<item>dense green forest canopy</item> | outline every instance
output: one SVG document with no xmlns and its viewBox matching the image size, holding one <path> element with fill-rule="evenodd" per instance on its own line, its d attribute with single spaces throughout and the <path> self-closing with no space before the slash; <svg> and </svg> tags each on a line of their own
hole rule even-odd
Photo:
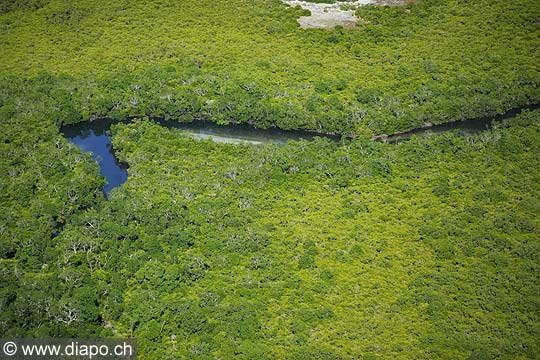
<svg viewBox="0 0 540 360">
<path fill-rule="evenodd" d="M 0 326 L 0 337 L 137 337 L 141 359 L 532 359 L 540 354 L 540 111 L 525 111 L 487 131 L 466 137 L 450 133 L 393 144 L 370 142 L 366 136 L 490 113 L 539 101 L 539 1 L 421 1 L 402 7 L 364 7 L 356 11 L 361 20 L 355 29 L 301 30 L 295 19 L 306 12 L 275 1 L 157 1 L 0 1 Z M 156 116 L 182 122 L 199 119 L 360 135 L 358 139 L 299 141 L 281 145 L 233 145 L 194 140 L 178 129 L 165 129 L 151 120 Z M 129 180 L 104 199 L 98 164 L 62 136 L 59 125 L 95 120 L 102 116 L 133 120 L 115 125 L 110 132 L 118 157 L 129 164 Z"/>
<path fill-rule="evenodd" d="M 289 7 L 278 0 L 163 0 L 145 1 L 111 0 L 95 1 L 35 0 L 4 2 L 0 16 L 1 72 L 30 78 L 43 72 L 62 77 L 56 86 L 75 96 L 77 110 L 85 120 L 92 115 L 120 118 L 127 116 L 166 116 L 182 121 L 203 118 L 219 122 L 248 122 L 261 127 L 301 128 L 345 134 L 380 134 L 418 127 L 428 122 L 437 123 L 501 112 L 511 107 L 540 102 L 540 68 L 540 2 L 527 0 L 503 1 L 424 0 L 401 7 L 366 6 L 358 8 L 359 25 L 354 29 L 301 29 L 296 21 L 305 11 Z"/>
<path fill-rule="evenodd" d="M 540 351 L 540 276 L 540 163 L 540 111 L 526 112 L 494 129 L 467 138 L 451 133 L 430 138 L 417 138 L 395 145 L 359 140 L 337 143 L 326 139 L 310 142 L 290 142 L 285 145 L 239 146 L 194 140 L 178 130 L 168 130 L 146 119 L 113 127 L 113 143 L 121 159 L 130 163 L 128 183 L 112 191 L 107 202 L 100 191 L 104 182 L 89 154 L 84 155 L 60 135 L 54 121 L 56 105 L 37 82 L 27 86 L 12 80 L 1 82 L 0 181 L 0 277 L 0 333 L 4 337 L 50 337 L 136 336 L 142 359 L 209 358 L 271 359 L 432 358 L 534 358 Z"/>
</svg>

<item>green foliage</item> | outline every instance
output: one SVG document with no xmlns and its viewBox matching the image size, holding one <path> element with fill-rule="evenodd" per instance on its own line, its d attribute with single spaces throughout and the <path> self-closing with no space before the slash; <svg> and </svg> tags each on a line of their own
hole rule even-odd
<svg viewBox="0 0 540 360">
<path fill-rule="evenodd" d="M 353 29 L 301 30 L 295 20 L 304 11 L 289 7 L 277 0 L 263 2 L 238 0 L 230 1 L 103 1 L 99 2 L 52 0 L 28 3 L 28 9 L 16 2 L 8 2 L 10 10 L 0 15 L 0 40 L 4 46 L 0 61 L 1 75 L 14 74 L 29 79 L 38 76 L 41 81 L 54 83 L 51 99 L 67 124 L 91 117 L 107 116 L 120 119 L 132 116 L 166 117 L 181 121 L 207 119 L 222 124 L 234 122 L 254 124 L 259 127 L 297 128 L 344 134 L 381 134 L 418 127 L 427 122 L 438 123 L 500 113 L 507 109 L 540 102 L 538 54 L 540 8 L 538 2 L 528 0 L 467 2 L 455 0 L 441 1 L 419 1 L 403 7 L 358 7 L 359 26 Z M 57 79 L 37 74 L 43 71 L 61 77 Z"/>
<path fill-rule="evenodd" d="M 7 241 L 2 262 L 6 281 L 2 293 L 3 305 L 8 309 L 3 318 L 3 335 L 89 336 L 99 333 L 138 337 L 142 357 L 222 358 L 425 358 L 514 357 L 533 358 L 538 350 L 538 252 L 540 176 L 537 156 L 540 112 L 526 112 L 491 131 L 468 137 L 447 134 L 390 145 L 357 140 L 339 145 L 324 139 L 308 142 L 290 142 L 283 146 L 238 146 L 193 140 L 178 130 L 168 130 L 145 119 L 112 128 L 114 146 L 130 165 L 128 182 L 95 208 L 75 212 L 54 242 L 42 243 L 43 253 L 28 253 Z M 14 277 L 14 264 L 26 270 Z M 12 234 L 23 234 L 7 223 Z M 43 252 L 49 254 L 44 268 Z"/>
<path fill-rule="evenodd" d="M 363 21 L 356 30 L 299 30 L 294 18 L 303 12 L 276 1 L 66 1 L 1 2 L 0 155 L 0 336 L 5 337 L 73 337 L 136 336 L 143 359 L 354 359 L 535 358 L 540 353 L 539 246 L 540 222 L 540 111 L 526 111 L 486 132 L 465 137 L 450 133 L 424 138 L 415 137 L 395 145 L 359 140 L 292 142 L 282 145 L 233 145 L 194 140 L 179 130 L 162 128 L 148 118 L 250 123 L 262 127 L 300 128 L 364 136 L 502 111 L 507 108 L 538 101 L 538 3 L 529 1 L 422 1 L 403 7 L 367 7 L 357 10 Z M 137 120 L 112 126 L 111 135 L 118 158 L 129 163 L 129 180 L 105 201 L 100 190 L 105 182 L 94 161 L 62 137 L 59 126 L 104 116 Z"/>
<path fill-rule="evenodd" d="M 17 11 L 34 11 L 43 7 L 47 4 L 48 0 L 0 0 L 0 14 Z"/>
</svg>

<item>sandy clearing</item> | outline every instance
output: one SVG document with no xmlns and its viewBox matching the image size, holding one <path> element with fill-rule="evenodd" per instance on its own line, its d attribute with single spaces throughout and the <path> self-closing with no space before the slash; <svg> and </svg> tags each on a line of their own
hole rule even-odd
<svg viewBox="0 0 540 360">
<path fill-rule="evenodd" d="M 342 10 L 342 6 L 349 7 L 356 7 L 370 4 L 381 5 L 401 5 L 406 1 L 398 0 L 361 0 L 345 2 L 340 2 L 332 4 L 314 3 L 296 0 L 281 0 L 292 7 L 299 6 L 311 12 L 311 16 L 302 16 L 297 20 L 302 28 L 320 28 L 329 29 L 339 25 L 345 27 L 355 27 L 358 20 L 355 15 L 355 10 Z"/>
</svg>

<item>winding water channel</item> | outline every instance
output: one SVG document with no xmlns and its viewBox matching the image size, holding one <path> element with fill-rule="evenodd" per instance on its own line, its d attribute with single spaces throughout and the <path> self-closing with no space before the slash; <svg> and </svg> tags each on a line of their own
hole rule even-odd
<svg viewBox="0 0 540 360">
<path fill-rule="evenodd" d="M 113 188 L 123 184 L 128 179 L 127 164 L 120 163 L 114 154 L 108 131 L 111 125 L 117 121 L 106 119 L 83 122 L 78 124 L 63 127 L 61 131 L 68 140 L 78 146 L 84 152 L 91 152 L 94 159 L 98 162 L 101 174 L 106 177 L 108 184 L 102 189 L 106 197 Z M 290 140 L 311 140 L 316 136 L 323 136 L 337 141 L 341 137 L 328 135 L 319 135 L 305 131 L 287 131 L 275 129 L 259 129 L 246 125 L 234 125 L 220 126 L 210 122 L 179 123 L 172 121 L 159 121 L 162 126 L 180 129 L 186 132 L 195 139 L 211 139 L 216 142 L 239 144 L 261 144 L 266 143 L 283 144 Z M 494 123 L 515 116 L 522 109 L 516 109 L 499 116 L 448 123 L 414 130 L 407 132 L 381 137 L 383 141 L 395 143 L 406 140 L 413 135 L 431 136 L 435 134 L 455 130 L 464 136 L 492 128 Z"/>
<path fill-rule="evenodd" d="M 76 145 L 84 152 L 90 152 L 99 165 L 101 174 L 107 179 L 108 184 L 102 189 L 106 197 L 112 189 L 121 185 L 127 180 L 128 174 L 127 170 L 128 165 L 118 161 L 114 154 L 108 131 L 111 125 L 117 121 L 109 119 L 101 119 L 94 121 L 88 121 L 62 127 L 61 131 L 68 140 Z M 259 129 L 246 125 L 235 125 L 219 126 L 214 123 L 202 121 L 190 123 L 181 123 L 170 121 L 160 121 L 160 125 L 170 128 L 181 129 L 197 140 L 211 139 L 216 142 L 235 144 L 261 144 L 266 143 L 283 144 L 290 140 L 311 140 L 317 135 L 304 131 L 287 131 L 276 129 Z M 337 136 L 326 135 L 326 137 L 338 140 Z"/>
</svg>

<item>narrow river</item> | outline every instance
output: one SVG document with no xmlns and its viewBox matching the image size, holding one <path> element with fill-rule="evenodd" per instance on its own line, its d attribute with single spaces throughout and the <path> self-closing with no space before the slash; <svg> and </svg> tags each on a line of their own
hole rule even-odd
<svg viewBox="0 0 540 360">
<path fill-rule="evenodd" d="M 101 119 L 92 122 L 88 121 L 62 127 L 61 131 L 68 140 L 76 145 L 84 152 L 90 152 L 99 165 L 101 174 L 106 177 L 108 184 L 102 189 L 106 197 L 111 190 L 123 184 L 128 178 L 127 164 L 120 163 L 114 154 L 108 131 L 111 125 L 118 121 L 107 119 Z M 186 132 L 195 139 L 211 139 L 216 142 L 235 144 L 262 144 L 266 143 L 283 144 L 290 140 L 311 140 L 316 136 L 312 133 L 301 131 L 287 131 L 276 129 L 259 129 L 246 125 L 234 125 L 220 126 L 210 122 L 179 123 L 172 121 L 159 121 L 162 126 L 180 129 Z M 340 139 L 336 136 L 325 136 L 334 139 Z"/>
<path fill-rule="evenodd" d="M 128 178 L 127 165 L 119 162 L 114 155 L 111 142 L 108 133 L 110 126 L 117 121 L 106 119 L 102 119 L 63 127 L 61 131 L 68 140 L 80 147 L 83 152 L 91 152 L 93 157 L 98 163 L 100 167 L 100 172 L 107 179 L 108 183 L 103 190 L 106 197 L 113 188 L 121 186 Z M 186 132 L 195 139 L 211 139 L 216 142 L 236 144 L 261 144 L 266 143 L 283 144 L 290 140 L 311 140 L 316 136 L 323 136 L 305 131 L 287 131 L 275 129 L 259 129 L 246 125 L 234 125 L 220 126 L 210 122 L 179 123 L 172 121 L 159 121 L 162 126 L 180 129 Z M 437 125 L 426 128 L 416 129 L 412 131 L 381 138 L 383 141 L 395 143 L 406 140 L 413 135 L 430 136 L 439 133 L 455 130 L 464 135 L 476 133 L 491 128 L 494 122 L 500 121 L 515 116 L 521 109 L 516 109 L 499 116 L 468 120 Z M 340 140 L 339 136 L 324 136 L 336 140 Z"/>
</svg>

